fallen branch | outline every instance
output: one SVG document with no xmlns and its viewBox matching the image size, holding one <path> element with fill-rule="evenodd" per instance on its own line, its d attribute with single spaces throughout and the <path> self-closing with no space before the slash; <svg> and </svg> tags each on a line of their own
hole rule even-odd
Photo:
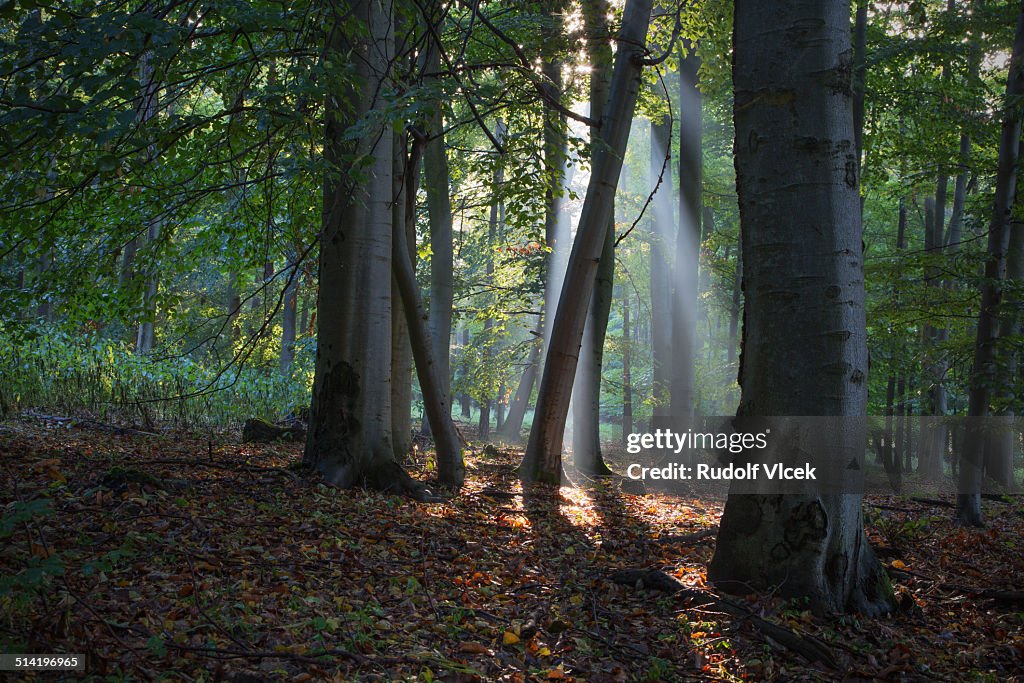
<svg viewBox="0 0 1024 683">
<path fill-rule="evenodd" d="M 654 543 L 670 543 L 682 545 L 693 543 L 709 538 L 715 537 L 718 531 L 717 526 L 689 534 L 661 536 L 650 540 Z"/>
<path fill-rule="evenodd" d="M 917 578 L 931 583 L 943 589 L 953 591 L 975 597 L 992 600 L 999 603 L 1012 604 L 1024 604 L 1024 591 L 980 588 L 956 583 L 943 581 L 929 576 L 908 570 L 891 567 L 886 567 L 887 571 Z"/>
<path fill-rule="evenodd" d="M 754 627 L 764 635 L 812 662 L 819 662 L 835 670 L 838 664 L 829 646 L 813 636 L 806 636 L 762 618 L 741 603 L 714 594 L 709 591 L 691 588 L 661 571 L 653 570 L 623 569 L 612 574 L 612 581 L 619 584 L 633 586 L 639 589 L 647 588 L 680 595 L 689 604 L 698 606 L 707 605 L 715 605 L 724 612 L 740 618 L 749 620 Z"/>
</svg>

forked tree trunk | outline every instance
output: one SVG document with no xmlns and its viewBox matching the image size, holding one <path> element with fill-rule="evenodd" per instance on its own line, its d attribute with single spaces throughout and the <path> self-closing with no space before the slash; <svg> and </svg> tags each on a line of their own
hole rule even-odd
<svg viewBox="0 0 1024 683">
<path fill-rule="evenodd" d="M 375 98 L 388 90 L 393 51 L 392 8 L 374 0 L 356 0 L 331 17 L 326 48 L 329 63 L 352 64 L 354 79 L 327 96 L 325 154 L 329 166 L 338 171 L 325 175 L 323 222 L 320 244 L 316 366 L 304 463 L 318 470 L 327 482 L 338 487 L 366 486 L 418 495 L 423 492 L 394 459 L 390 397 L 391 370 L 392 174 L 392 136 L 387 128 L 347 138 L 345 132 L 383 103 Z M 349 166 L 354 158 L 370 158 L 370 165 L 357 171 Z M 355 30 L 361 22 L 366 32 Z"/>
<path fill-rule="evenodd" d="M 1024 93 L 1024 6 L 1019 14 L 1008 74 L 999 149 L 993 213 L 989 228 L 988 255 L 985 268 L 968 405 L 968 418 L 975 418 L 968 427 L 979 427 L 980 419 L 990 416 L 992 389 L 998 381 L 997 350 L 1000 315 L 1015 193 L 1018 156 L 1021 134 L 1021 110 Z M 964 525 L 983 526 L 983 519 L 980 504 L 985 439 L 969 434 L 965 442 L 964 457 L 960 463 L 957 503 L 957 520 Z"/>
<path fill-rule="evenodd" d="M 597 147 L 593 158 L 592 171 L 555 318 L 551 322 L 552 331 L 539 394 L 536 414 L 521 472 L 524 479 L 556 484 L 560 482 L 562 443 L 583 333 L 597 269 L 613 213 L 613 203 L 640 85 L 645 42 L 650 18 L 652 0 L 626 0 L 607 107 L 601 120 L 601 137 L 604 144 Z"/>
<path fill-rule="evenodd" d="M 392 260 L 393 270 L 403 309 L 418 378 L 424 401 L 425 420 L 436 427 L 433 431 L 439 481 L 444 485 L 457 488 L 464 484 L 465 472 L 461 442 L 452 421 L 449 395 L 441 380 L 440 366 L 433 354 L 434 350 L 427 323 L 428 318 L 421 299 L 413 265 L 415 252 L 408 238 L 415 234 L 415 199 L 417 192 L 418 164 L 420 145 L 415 145 L 408 166 L 412 172 L 407 176 L 404 190 L 405 210 L 405 230 L 396 229 L 394 233 Z"/>
<path fill-rule="evenodd" d="M 787 3 L 735 0 L 733 72 L 734 87 L 735 158 L 741 222 L 746 300 L 741 367 L 742 398 L 739 416 L 865 416 L 868 370 L 859 194 L 850 84 L 850 9 L 848 0 L 795 0 Z M 891 588 L 864 535 L 860 496 L 855 494 L 729 495 L 708 576 L 722 589 L 738 592 L 778 590 L 780 595 L 806 598 L 812 608 L 824 612 L 859 611 L 876 615 L 891 608 Z M 857 428 L 836 433 L 837 452 L 850 452 L 862 444 Z"/>
</svg>

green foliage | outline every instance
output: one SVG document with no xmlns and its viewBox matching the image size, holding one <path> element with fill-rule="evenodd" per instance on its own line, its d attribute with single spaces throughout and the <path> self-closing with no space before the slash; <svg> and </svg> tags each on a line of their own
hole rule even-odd
<svg viewBox="0 0 1024 683">
<path fill-rule="evenodd" d="M 31 327 L 20 330 L 9 330 L 0 336 L 0 373 L 5 377 L 7 401 L 22 409 L 45 407 L 75 412 L 84 411 L 103 419 L 108 417 L 138 419 L 149 422 L 164 421 L 185 426 L 234 424 L 254 416 L 274 420 L 307 404 L 312 375 L 312 349 L 307 340 L 296 346 L 296 357 L 288 376 L 281 375 L 275 367 L 227 366 L 199 362 L 188 355 L 159 357 L 138 356 L 123 341 L 106 339 L 95 335 L 73 335 L 54 327 Z"/>
</svg>

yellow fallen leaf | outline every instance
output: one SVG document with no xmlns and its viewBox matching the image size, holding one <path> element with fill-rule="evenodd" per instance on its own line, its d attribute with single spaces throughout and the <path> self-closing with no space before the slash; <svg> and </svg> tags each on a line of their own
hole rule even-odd
<svg viewBox="0 0 1024 683">
<path fill-rule="evenodd" d="M 508 646 L 513 645 L 520 642 L 520 638 L 514 633 L 510 631 L 505 631 L 503 635 L 503 645 Z"/>
<path fill-rule="evenodd" d="M 906 569 L 907 565 L 899 559 L 896 559 L 891 562 L 891 567 L 897 569 Z"/>
</svg>

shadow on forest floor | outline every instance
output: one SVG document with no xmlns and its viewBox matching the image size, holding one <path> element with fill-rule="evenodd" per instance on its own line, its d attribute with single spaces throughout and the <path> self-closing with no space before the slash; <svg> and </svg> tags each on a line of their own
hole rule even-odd
<svg viewBox="0 0 1024 683">
<path fill-rule="evenodd" d="M 949 510 L 891 497 L 867 499 L 869 532 L 911 608 L 881 620 L 825 619 L 765 596 L 749 599 L 760 614 L 830 644 L 843 670 L 828 671 L 766 641 L 740 619 L 699 609 L 684 609 L 671 597 L 613 584 L 608 577 L 620 568 L 660 569 L 687 585 L 702 587 L 715 537 L 692 535 L 716 526 L 721 502 L 623 493 L 616 479 L 599 480 L 580 488 L 532 488 L 524 493 L 514 473 L 521 453 L 510 449 L 472 450 L 465 489 L 449 503 L 423 504 L 371 492 L 333 490 L 286 468 L 301 457 L 298 444 L 238 445 L 235 435 L 153 437 L 9 423 L 0 426 L 4 545 L 0 555 L 0 594 L 0 651 L 87 653 L 86 674 L 137 679 L 214 680 L 635 681 L 817 679 L 963 680 L 972 676 L 1002 680 L 1024 667 L 1021 603 L 1011 599 L 1024 581 L 1022 504 L 986 503 L 990 527 L 982 532 L 954 527 Z M 412 473 L 426 475 L 422 461 Z"/>
</svg>

